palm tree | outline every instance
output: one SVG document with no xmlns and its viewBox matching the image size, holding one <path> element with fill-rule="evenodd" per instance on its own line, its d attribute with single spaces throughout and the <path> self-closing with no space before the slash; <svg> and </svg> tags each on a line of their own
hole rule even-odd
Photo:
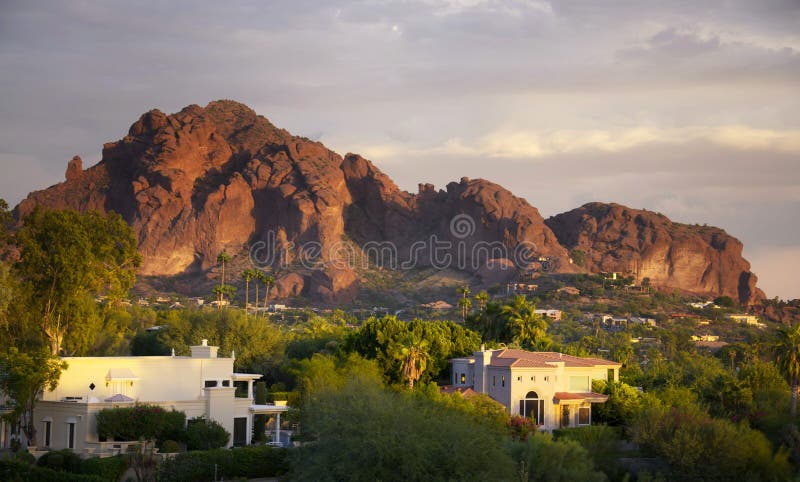
<svg viewBox="0 0 800 482">
<path fill-rule="evenodd" d="M 475 299 L 478 304 L 479 312 L 483 312 L 490 298 L 490 296 L 486 290 L 483 290 L 474 296 Z"/>
<path fill-rule="evenodd" d="M 261 280 L 265 287 L 264 304 L 265 312 L 266 310 L 269 296 L 271 291 L 271 287 L 275 284 L 275 280 L 273 276 L 264 274 Z"/>
<path fill-rule="evenodd" d="M 526 346 L 539 349 L 548 347 L 552 342 L 547 336 L 546 332 L 548 325 L 541 315 L 535 313 L 535 307 L 527 302 L 524 295 L 516 296 L 514 304 L 505 305 L 502 310 L 510 327 L 513 341 L 521 346 Z"/>
<path fill-rule="evenodd" d="M 242 272 L 241 277 L 245 282 L 246 286 L 245 295 L 245 311 L 246 319 L 248 314 L 249 298 L 249 282 L 254 279 L 255 275 L 254 271 L 250 269 L 247 269 Z"/>
<path fill-rule="evenodd" d="M 257 269 L 253 269 L 252 271 L 254 278 L 255 284 L 254 282 L 255 294 L 255 304 L 254 304 L 256 312 L 256 317 L 258 316 L 259 302 L 259 283 L 261 282 L 264 275 L 261 271 Z"/>
<path fill-rule="evenodd" d="M 395 356 L 401 361 L 403 370 L 403 378 L 408 385 L 409 389 L 413 389 L 415 382 L 419 380 L 422 374 L 426 370 L 428 360 L 430 356 L 427 350 L 428 346 L 428 341 L 410 333 L 405 339 Z"/>
<path fill-rule="evenodd" d="M 776 345 L 776 362 L 778 367 L 789 383 L 791 388 L 791 415 L 793 419 L 796 417 L 797 411 L 798 388 L 800 387 L 800 324 L 780 331 L 779 339 Z"/>
<path fill-rule="evenodd" d="M 468 285 L 458 289 L 458 291 L 462 294 L 462 299 L 458 301 L 461 308 L 462 316 L 462 323 L 466 322 L 466 317 L 468 313 L 469 309 L 471 305 L 471 300 L 468 299 L 470 292 Z"/>
<path fill-rule="evenodd" d="M 224 294 L 225 290 L 225 264 L 231 261 L 231 257 L 224 249 L 217 257 L 217 262 L 221 264 L 221 280 L 220 289 L 218 293 L 219 298 L 218 299 L 220 303 L 220 308 L 222 303 L 222 298 Z"/>
</svg>

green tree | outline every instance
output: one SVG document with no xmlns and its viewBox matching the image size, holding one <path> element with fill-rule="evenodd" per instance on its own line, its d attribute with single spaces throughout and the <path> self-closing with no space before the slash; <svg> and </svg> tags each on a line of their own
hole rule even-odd
<svg viewBox="0 0 800 482">
<path fill-rule="evenodd" d="M 360 481 L 387 480 L 511 480 L 513 476 L 512 462 L 503 448 L 501 431 L 490 423 L 475 420 L 458 411 L 411 392 L 398 392 L 382 387 L 376 365 L 355 357 L 340 362 L 316 356 L 304 363 L 309 368 L 303 372 L 304 402 L 302 409 L 304 431 L 314 442 L 298 449 L 293 465 L 292 480 L 327 481 L 341 480 Z"/>
<path fill-rule="evenodd" d="M 786 378 L 791 388 L 791 415 L 794 420 L 797 414 L 797 407 L 798 389 L 800 386 L 800 324 L 787 328 L 780 331 L 778 340 L 775 347 L 776 357 L 776 362 L 780 370 Z"/>
<path fill-rule="evenodd" d="M 83 213 L 72 211 L 49 211 L 36 208 L 24 221 L 22 229 L 17 233 L 16 241 L 20 251 L 20 259 L 14 266 L 15 272 L 22 285 L 23 302 L 47 339 L 52 354 L 59 354 L 66 340 L 83 336 L 91 338 L 96 326 L 87 326 L 86 301 L 98 295 L 107 296 L 112 303 L 126 295 L 135 282 L 135 271 L 141 260 L 136 250 L 136 240 L 131 229 L 118 214 L 112 213 L 105 216 L 95 212 Z"/>
<path fill-rule="evenodd" d="M 21 352 L 15 347 L 11 347 L 0 356 L 0 389 L 10 400 L 14 410 L 7 416 L 13 423 L 18 421 L 31 447 L 37 445 L 37 436 L 36 423 L 33 414 L 37 400 L 45 390 L 55 390 L 62 371 L 67 368 L 67 363 L 45 351 L 36 351 L 29 353 Z"/>
</svg>

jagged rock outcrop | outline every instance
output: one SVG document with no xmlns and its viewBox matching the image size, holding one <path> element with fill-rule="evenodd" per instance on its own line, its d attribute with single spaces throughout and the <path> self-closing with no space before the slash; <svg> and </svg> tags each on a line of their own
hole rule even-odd
<svg viewBox="0 0 800 482">
<path fill-rule="evenodd" d="M 643 210 L 637 210 L 616 204 L 591 203 L 550 218 L 545 222 L 558 237 L 561 244 L 571 250 L 583 251 L 585 260 L 583 268 L 591 272 L 620 272 L 632 274 L 639 282 L 648 277 L 652 286 L 708 296 L 728 295 L 746 305 L 751 305 L 764 298 L 764 294 L 756 286 L 757 277 L 750 271 L 750 265 L 742 256 L 742 243 L 719 228 L 675 223 L 663 215 Z"/>
<path fill-rule="evenodd" d="M 367 264 L 381 268 L 444 267 L 464 271 L 489 285 L 513 278 L 522 270 L 582 271 L 570 262 L 568 247 L 587 251 L 587 270 L 629 270 L 635 262 L 640 278 L 649 277 L 655 285 L 701 293 L 733 295 L 748 301 L 761 296 L 747 262 L 741 258 L 741 243 L 717 229 L 685 227 L 655 215 L 618 206 L 589 205 L 544 221 L 537 209 L 498 185 L 482 179 L 462 179 L 441 190 L 423 183 L 415 195 L 401 190 L 371 162 L 353 153 L 342 157 L 319 144 L 281 130 L 243 104 L 219 100 L 202 107 L 193 104 L 170 116 L 154 109 L 141 116 L 122 140 L 105 144 L 101 162 L 84 170 L 78 156 L 69 161 L 64 182 L 31 194 L 15 208 L 18 218 L 26 215 L 36 206 L 118 212 L 134 227 L 143 259 L 140 275 L 165 276 L 181 275 L 175 286 L 191 291 L 193 278 L 208 280 L 223 249 L 234 255 L 229 280 L 254 261 L 262 268 L 271 267 L 276 279 L 274 294 L 280 298 L 302 294 L 325 301 L 346 300 L 356 295 L 361 269 Z"/>
</svg>

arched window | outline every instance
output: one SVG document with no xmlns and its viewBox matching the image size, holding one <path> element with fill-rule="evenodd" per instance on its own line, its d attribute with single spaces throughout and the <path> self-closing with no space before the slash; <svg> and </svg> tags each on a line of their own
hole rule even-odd
<svg viewBox="0 0 800 482">
<path fill-rule="evenodd" d="M 530 391 L 526 395 L 524 399 L 520 401 L 520 416 L 531 418 L 538 425 L 544 425 L 544 400 L 539 398 L 538 394 L 534 391 Z"/>
</svg>

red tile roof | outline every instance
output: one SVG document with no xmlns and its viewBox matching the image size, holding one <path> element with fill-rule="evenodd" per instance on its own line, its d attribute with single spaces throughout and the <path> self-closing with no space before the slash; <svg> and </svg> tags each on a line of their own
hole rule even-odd
<svg viewBox="0 0 800 482">
<path fill-rule="evenodd" d="M 533 352 L 517 349 L 493 350 L 490 366 L 504 366 L 521 367 L 544 368 L 553 367 L 552 362 L 563 362 L 565 367 L 621 367 L 620 363 L 597 358 L 585 358 L 554 352 Z"/>
</svg>

